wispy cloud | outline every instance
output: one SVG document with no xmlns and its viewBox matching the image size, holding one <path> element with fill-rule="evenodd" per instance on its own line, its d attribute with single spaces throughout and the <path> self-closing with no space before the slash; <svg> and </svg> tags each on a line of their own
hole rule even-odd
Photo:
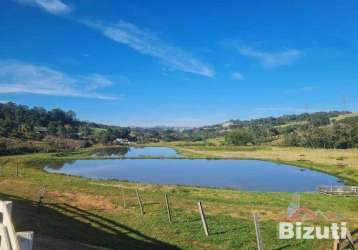
<svg viewBox="0 0 358 250">
<path fill-rule="evenodd" d="M 91 90 L 95 90 L 99 88 L 108 87 L 112 86 L 113 84 L 113 82 L 109 79 L 103 75 L 99 74 L 93 74 L 89 75 L 81 77 L 83 81 L 87 82 L 88 83 L 86 87 L 86 89 Z"/>
<path fill-rule="evenodd" d="M 243 80 L 244 78 L 242 74 L 240 72 L 236 71 L 237 72 L 233 72 L 231 75 L 231 78 L 234 80 Z"/>
<path fill-rule="evenodd" d="M 273 68 L 281 66 L 288 65 L 294 62 L 303 56 L 303 52 L 299 50 L 295 49 L 288 49 L 283 51 L 275 52 L 269 52 L 261 51 L 254 49 L 250 47 L 239 47 L 239 52 L 243 55 L 251 57 L 258 60 L 264 67 L 269 68 Z"/>
<path fill-rule="evenodd" d="M 39 7 L 40 8 L 52 14 L 58 15 L 61 14 L 65 14 L 71 12 L 72 8 L 68 5 L 67 5 L 60 0 L 13 0 L 21 4 Z"/>
<path fill-rule="evenodd" d="M 84 97 L 88 98 L 105 99 L 109 100 L 118 99 L 116 96 L 104 95 L 97 92 L 98 88 L 109 86 L 113 84 L 113 82 L 104 76 L 99 74 L 79 76 L 71 76 L 62 72 L 47 67 L 14 60 L 0 60 L 0 93 L 25 93 L 45 95 L 58 96 Z"/>
<path fill-rule="evenodd" d="M 156 35 L 152 32 L 142 29 L 130 23 L 121 21 L 113 25 L 106 25 L 102 23 L 85 20 L 80 21 L 92 28 L 99 30 L 106 37 L 116 42 L 126 45 L 135 50 L 143 54 L 151 56 L 158 59 L 165 64 L 177 70 L 188 72 L 208 77 L 214 77 L 214 72 L 211 68 L 182 49 L 169 44 L 163 41 Z"/>
<path fill-rule="evenodd" d="M 298 88 L 288 89 L 283 92 L 286 94 L 299 94 L 304 93 L 311 92 L 315 89 L 314 88 L 313 86 L 306 86 L 304 87 Z"/>
</svg>

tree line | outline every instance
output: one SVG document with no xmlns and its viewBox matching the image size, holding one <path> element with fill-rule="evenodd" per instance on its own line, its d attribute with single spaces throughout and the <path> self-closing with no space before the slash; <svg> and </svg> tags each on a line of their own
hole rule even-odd
<svg viewBox="0 0 358 250">
<path fill-rule="evenodd" d="M 348 116 L 344 119 L 336 120 L 336 117 L 350 113 L 337 111 L 327 112 L 307 113 L 295 115 L 286 115 L 278 117 L 271 117 L 249 120 L 232 120 L 227 123 L 229 125 L 219 124 L 194 128 L 170 128 L 162 127 L 148 128 L 111 126 L 97 123 L 78 120 L 75 112 L 62 110 L 57 108 L 48 111 L 41 107 L 30 108 L 24 105 L 19 105 L 11 102 L 0 104 L 0 154 L 8 153 L 69 150 L 81 147 L 85 147 L 98 143 L 108 145 L 115 144 L 120 139 L 140 143 L 167 141 L 205 142 L 210 138 L 225 137 L 224 143 L 230 145 L 254 145 L 269 144 L 318 148 L 358 148 L 358 116 Z"/>
<path fill-rule="evenodd" d="M 95 143 L 112 144 L 116 138 L 129 139 L 131 130 L 126 127 L 110 126 L 77 120 L 75 111 L 66 111 L 56 108 L 49 111 L 41 107 L 36 107 L 30 108 L 24 105 L 20 105 L 11 102 L 0 104 L 0 154 L 8 154 L 24 152 L 55 151 L 89 146 Z"/>
<path fill-rule="evenodd" d="M 348 117 L 337 121 L 333 118 L 341 114 L 345 114 L 348 112 L 322 112 L 311 114 L 305 114 L 294 116 L 288 116 L 276 118 L 271 118 L 259 119 L 248 122 L 238 123 L 232 126 L 230 131 L 225 134 L 225 143 L 232 145 L 256 145 L 276 142 L 280 145 L 293 146 L 299 146 L 313 148 L 336 148 L 341 149 L 354 148 L 358 148 L 358 116 Z M 281 123 L 284 119 L 288 123 Z"/>
</svg>

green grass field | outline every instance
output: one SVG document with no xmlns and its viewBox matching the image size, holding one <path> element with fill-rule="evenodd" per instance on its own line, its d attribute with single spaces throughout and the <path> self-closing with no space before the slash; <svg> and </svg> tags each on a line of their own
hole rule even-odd
<svg viewBox="0 0 358 250">
<path fill-rule="evenodd" d="M 262 223 L 262 232 L 265 249 L 327 249 L 333 243 L 328 240 L 278 240 L 278 222 L 287 220 L 287 208 L 292 200 L 292 193 L 262 193 L 223 189 L 151 185 L 114 181 L 102 181 L 76 177 L 46 173 L 39 167 L 43 162 L 67 159 L 88 158 L 88 152 L 82 151 L 63 155 L 49 154 L 40 154 L 6 157 L 1 157 L 2 175 L 0 179 L 0 199 L 14 201 L 14 217 L 17 231 L 35 230 L 35 237 L 48 237 L 68 240 L 115 249 L 255 249 L 256 239 L 251 213 L 255 211 L 260 215 Z M 327 196 L 311 193 L 302 193 L 301 198 L 301 205 L 315 211 L 320 210 L 331 219 L 320 218 L 306 223 L 325 224 L 337 220 L 347 221 L 351 229 L 358 227 L 358 205 L 357 198 Z M 210 236 L 205 238 L 197 207 L 197 201 L 202 201 L 208 218 Z M 169 195 L 173 218 L 173 224 L 168 224 L 164 200 L 165 192 Z M 135 191 L 138 188 L 143 201 L 145 215 L 141 217 Z M 48 187 L 43 206 L 38 206 L 39 190 L 44 186 Z M 127 208 L 123 208 L 122 189 L 123 187 Z M 16 164 L 19 164 L 20 176 L 15 176 Z"/>
</svg>

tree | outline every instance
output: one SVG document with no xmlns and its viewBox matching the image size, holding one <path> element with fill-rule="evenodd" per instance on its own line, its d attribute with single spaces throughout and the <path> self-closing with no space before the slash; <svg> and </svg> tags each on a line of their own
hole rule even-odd
<svg viewBox="0 0 358 250">
<path fill-rule="evenodd" d="M 244 129 L 241 129 L 239 130 L 227 133 L 225 136 L 225 143 L 231 145 L 246 145 L 249 143 L 254 143 L 253 137 Z"/>
</svg>

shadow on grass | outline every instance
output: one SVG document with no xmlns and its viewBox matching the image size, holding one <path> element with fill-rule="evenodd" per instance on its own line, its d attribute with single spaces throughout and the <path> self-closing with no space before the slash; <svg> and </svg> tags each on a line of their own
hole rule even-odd
<svg viewBox="0 0 358 250">
<path fill-rule="evenodd" d="M 47 203 L 42 206 L 38 206 L 38 203 L 33 201 L 0 193 L 0 200 L 6 200 L 13 201 L 13 212 L 12 216 L 17 231 L 35 231 L 35 242 L 34 249 L 36 249 L 36 235 L 45 235 L 54 238 L 74 241 L 92 245 L 115 249 L 179 249 L 178 247 L 155 239 L 145 235 L 138 231 L 112 220 L 93 213 L 91 211 L 80 209 L 65 203 Z M 71 250 L 76 248 L 67 248 Z"/>
<path fill-rule="evenodd" d="M 299 247 L 301 245 L 298 243 L 294 244 L 294 243 L 290 244 L 287 244 L 283 246 L 272 249 L 274 250 L 278 250 L 291 249 L 295 249 L 295 247 Z"/>
</svg>

